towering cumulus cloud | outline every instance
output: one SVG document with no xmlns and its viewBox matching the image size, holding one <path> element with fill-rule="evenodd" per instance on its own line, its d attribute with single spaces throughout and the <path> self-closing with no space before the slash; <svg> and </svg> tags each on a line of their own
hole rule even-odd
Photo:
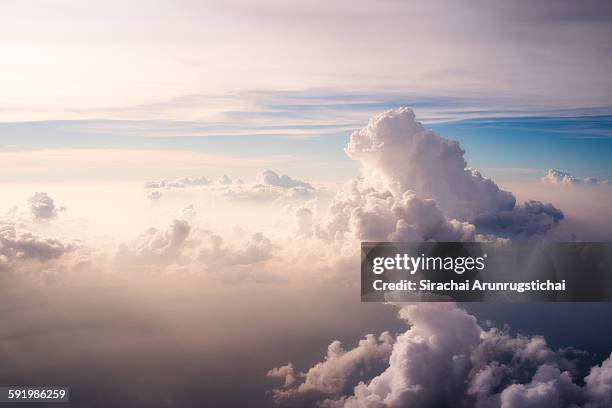
<svg viewBox="0 0 612 408">
<path fill-rule="evenodd" d="M 352 134 L 346 152 L 352 158 L 361 162 L 363 169 L 363 178 L 359 186 L 354 183 L 341 192 L 332 206 L 332 222 L 347 230 L 351 222 L 357 225 L 366 223 L 377 229 L 374 239 L 403 238 L 407 230 L 420 232 L 421 238 L 432 239 L 453 239 L 453 235 L 448 235 L 448 231 L 455 231 L 455 238 L 464 234 L 471 224 L 478 233 L 510 238 L 526 238 L 535 234 L 545 233 L 563 218 L 563 213 L 552 205 L 531 201 L 524 205 L 517 205 L 516 199 L 512 193 L 502 190 L 491 180 L 484 177 L 478 172 L 467 167 L 464 154 L 458 142 L 446 139 L 435 133 L 424 128 L 409 107 L 387 111 L 370 119 L 366 127 Z M 350 208 L 355 200 L 342 198 L 351 195 L 356 188 L 361 190 L 356 193 L 364 205 L 357 208 Z M 400 207 L 411 208 L 418 206 L 428 208 L 423 226 L 419 220 L 423 219 L 424 212 L 400 211 Z M 429 225 L 432 219 L 437 219 L 435 229 Z M 333 226 L 327 225 L 327 234 L 334 232 Z M 360 233 L 362 240 L 370 237 Z M 381 228 L 390 234 L 380 233 Z M 384 206 L 390 210 L 385 215 Z M 377 223 L 369 222 L 363 215 Z"/>
<path fill-rule="evenodd" d="M 538 407 L 608 407 L 612 394 L 612 373 L 610 359 L 583 373 L 566 352 L 552 350 L 542 337 L 515 335 L 496 328 L 482 329 L 475 317 L 451 303 L 422 303 L 401 306 L 399 316 L 411 326 L 396 338 L 385 333 L 378 340 L 371 334 L 353 350 L 346 351 L 336 342 L 332 343 L 324 360 L 304 372 L 296 371 L 292 363 L 271 370 L 268 375 L 283 383 L 270 394 L 278 406 L 299 407 L 395 408 L 456 407 L 500 408 Z M 531 200 L 519 205 L 512 193 L 502 190 L 493 182 L 468 167 L 459 144 L 423 128 L 409 108 L 386 111 L 372 118 L 367 127 L 353 134 L 346 149 L 348 155 L 362 164 L 362 176 L 347 183 L 333 198 L 326 223 L 314 225 L 315 234 L 324 239 L 339 240 L 346 236 L 363 240 L 428 240 L 521 239 L 545 234 L 565 217 L 554 205 Z"/>
</svg>

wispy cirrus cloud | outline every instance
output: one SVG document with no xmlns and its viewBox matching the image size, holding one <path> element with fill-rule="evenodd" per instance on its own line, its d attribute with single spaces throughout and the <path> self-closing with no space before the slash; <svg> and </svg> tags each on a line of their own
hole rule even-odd
<svg viewBox="0 0 612 408">
<path fill-rule="evenodd" d="M 0 116 L 4 120 L 75 118 L 89 109 L 89 117 L 100 117 L 93 112 L 120 110 L 136 117 L 148 110 L 170 109 L 163 101 L 173 101 L 176 116 L 182 115 L 175 106 L 183 104 L 182 117 L 198 118 L 218 107 L 219 101 L 184 109 L 194 98 L 180 95 L 229 95 L 255 89 L 275 90 L 337 88 L 368 92 L 386 90 L 434 95 L 497 97 L 501 95 L 521 100 L 528 105 L 558 109 L 569 108 L 610 106 L 610 45 L 612 10 L 605 0 L 591 0 L 579 5 L 572 2 L 522 2 L 515 6 L 495 3 L 470 7 L 450 0 L 435 4 L 424 1 L 409 2 L 340 1 L 332 7 L 326 1 L 318 0 L 299 5 L 267 0 L 252 4 L 243 0 L 168 3 L 152 9 L 115 1 L 93 1 L 86 10 L 74 1 L 63 1 L 59 15 L 54 8 L 15 3 L 0 16 L 0 36 L 3 40 Z M 123 18 L 118 19 L 116 10 L 121 9 Z"/>
</svg>

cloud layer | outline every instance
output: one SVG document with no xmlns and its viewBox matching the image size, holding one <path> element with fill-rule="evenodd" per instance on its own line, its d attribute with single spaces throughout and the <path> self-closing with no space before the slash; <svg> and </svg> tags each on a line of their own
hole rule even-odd
<svg viewBox="0 0 612 408">
<path fill-rule="evenodd" d="M 144 189 L 181 189 L 191 187 L 205 187 L 209 191 L 230 198 L 239 200 L 272 201 L 280 199 L 287 200 L 299 200 L 312 198 L 318 190 L 308 182 L 292 178 L 285 174 L 279 174 L 272 170 L 267 169 L 257 173 L 254 183 L 246 183 L 240 179 L 233 179 L 226 175 L 222 175 L 215 183 L 203 176 L 197 178 L 183 177 L 172 181 L 167 179 L 145 182 Z M 149 198 L 154 198 L 150 193 Z"/>
</svg>

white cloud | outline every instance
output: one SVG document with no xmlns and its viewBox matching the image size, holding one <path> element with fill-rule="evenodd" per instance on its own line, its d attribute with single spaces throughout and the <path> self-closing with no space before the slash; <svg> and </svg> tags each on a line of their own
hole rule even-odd
<svg viewBox="0 0 612 408">
<path fill-rule="evenodd" d="M 153 228 L 148 230 L 135 241 L 134 251 L 144 259 L 148 259 L 150 263 L 159 260 L 170 259 L 176 257 L 184 244 L 191 231 L 191 227 L 187 221 L 183 220 L 174 220 L 169 228 L 165 230 L 161 230 Z"/>
<path fill-rule="evenodd" d="M 387 366 L 381 373 L 364 380 L 350 390 L 345 389 L 346 382 L 318 381 L 319 375 L 309 382 L 307 377 L 311 373 L 332 375 L 337 374 L 336 365 L 331 363 L 337 343 L 332 343 L 325 361 L 317 364 L 298 380 L 285 381 L 285 385 L 272 392 L 277 405 L 290 407 L 309 406 L 358 408 L 379 408 L 471 406 L 481 408 L 533 408 L 608 407 L 612 398 L 612 357 L 592 368 L 585 378 L 585 385 L 581 386 L 574 382 L 575 368 L 570 360 L 564 357 L 564 351 L 554 352 L 540 336 L 512 336 L 506 331 L 493 328 L 483 330 L 474 317 L 451 303 L 423 303 L 406 305 L 400 308 L 399 316 L 410 324 L 410 328 L 387 346 L 392 348 L 389 355 L 380 352 L 380 346 L 365 349 L 361 343 L 357 348 L 339 355 L 359 355 L 362 362 L 371 359 L 384 362 Z M 290 363 L 290 373 L 295 379 L 295 373 Z M 305 406 L 306 390 L 310 398 Z M 377 344 L 371 336 L 369 342 Z"/>
<path fill-rule="evenodd" d="M 49 220 L 57 217 L 59 211 L 65 211 L 65 207 L 57 207 L 52 197 L 50 197 L 47 193 L 43 192 L 37 192 L 29 198 L 28 201 L 30 211 L 35 219 L 44 220 Z"/>
<path fill-rule="evenodd" d="M 225 197 L 236 200 L 245 200 L 266 202 L 273 201 L 281 201 L 308 200 L 315 196 L 316 190 L 309 189 L 302 187 L 293 187 L 289 188 L 260 184 L 253 184 L 233 185 L 212 190 Z"/>
<path fill-rule="evenodd" d="M 513 209 L 516 200 L 511 193 L 501 190 L 494 182 L 467 168 L 467 164 L 463 156 L 464 152 L 458 142 L 446 139 L 435 133 L 427 130 L 416 120 L 413 111 L 407 107 L 383 112 L 371 118 L 366 128 L 353 133 L 346 149 L 347 154 L 352 158 L 361 162 L 368 177 L 372 178 L 380 177 L 382 184 L 395 193 L 400 194 L 409 190 L 415 191 L 421 198 L 433 198 L 445 212 L 454 218 L 471 219 L 474 215 L 486 212 Z"/>
<path fill-rule="evenodd" d="M 276 378 L 284 380 L 283 388 L 287 388 L 293 385 L 296 381 L 296 375 L 293 366 L 290 362 L 289 364 L 276 368 L 274 368 L 268 371 L 267 376 L 271 378 Z"/>
<path fill-rule="evenodd" d="M 183 208 L 178 216 L 179 219 L 183 219 L 189 221 L 189 222 L 193 222 L 196 220 L 197 216 L 197 212 L 194 205 L 190 204 Z"/>
<path fill-rule="evenodd" d="M 434 200 L 430 199 L 423 200 L 411 191 L 407 191 L 400 196 L 396 196 L 390 190 L 379 190 L 368 185 L 367 180 L 361 179 L 355 179 L 345 185 L 333 200 L 329 208 L 328 220 L 324 223 L 316 226 L 318 236 L 327 239 L 341 240 L 345 235 L 365 241 L 373 241 L 456 240 L 473 240 L 475 229 L 473 225 L 455 220 L 448 220 L 444 215 Z"/>
<path fill-rule="evenodd" d="M 155 189 L 164 188 L 169 189 L 193 187 L 206 187 L 206 190 L 232 199 L 241 200 L 267 201 L 282 200 L 288 201 L 309 199 L 314 197 L 318 190 L 313 187 L 310 183 L 300 180 L 294 179 L 287 175 L 283 174 L 279 174 L 271 170 L 265 170 L 260 172 L 256 175 L 254 183 L 246 183 L 240 179 L 233 179 L 224 174 L 215 182 L 211 182 L 205 177 L 194 178 L 184 177 L 172 181 L 164 179 L 156 181 L 149 181 L 144 184 L 144 189 Z"/>
<path fill-rule="evenodd" d="M 263 233 L 257 232 L 248 237 L 239 248 L 229 249 L 226 248 L 223 253 L 217 256 L 219 261 L 226 265 L 246 265 L 258 263 L 272 258 L 273 243 Z"/>
<path fill-rule="evenodd" d="M 605 180 L 601 181 L 594 177 L 589 177 L 581 178 L 575 177 L 568 172 L 556 169 L 549 169 L 546 175 L 540 179 L 543 184 L 558 185 L 572 186 L 579 185 L 594 186 L 602 184 L 609 184 L 609 180 Z"/>
<path fill-rule="evenodd" d="M 312 237 L 313 233 L 313 228 L 314 224 L 313 219 L 313 210 L 305 206 L 299 206 L 294 212 L 294 224 L 295 232 L 296 236 L 301 237 L 308 238 Z"/>
<path fill-rule="evenodd" d="M 540 366 L 530 382 L 526 384 L 514 384 L 510 385 L 502 391 L 499 397 L 499 406 L 505 408 L 556 408 L 562 406 L 579 406 L 574 404 L 580 403 L 582 399 L 580 387 L 573 383 L 570 373 L 566 371 L 561 372 L 558 368 L 552 365 L 545 364 Z"/>
<path fill-rule="evenodd" d="M 197 273 L 208 272 L 221 274 L 230 270 L 234 267 L 241 267 L 254 265 L 272 258 L 273 244 L 265 235 L 259 232 L 247 236 L 236 242 L 225 242 L 221 236 L 209 230 L 192 225 L 195 211 L 191 205 L 182 210 L 182 218 L 173 220 L 167 228 L 150 228 L 133 241 L 120 245 L 115 257 L 115 261 L 124 266 L 131 266 L 134 270 L 149 271 Z"/>
<path fill-rule="evenodd" d="M 147 197 L 148 198 L 152 201 L 159 201 L 163 195 L 162 194 L 162 193 L 157 190 L 155 190 L 148 194 Z"/>
<path fill-rule="evenodd" d="M 217 180 L 217 184 L 222 185 L 229 185 L 233 183 L 232 179 L 228 177 L 228 176 L 224 174 Z"/>
<path fill-rule="evenodd" d="M 344 349 L 341 342 L 336 340 L 329 345 L 324 361 L 318 363 L 305 373 L 296 374 L 291 363 L 278 368 L 274 368 L 268 372 L 268 377 L 281 379 L 285 382 L 282 387 L 273 391 L 273 399 L 277 405 L 313 407 L 317 400 L 340 397 L 351 390 L 357 383 L 382 371 L 388 362 L 395 340 L 389 333 L 384 332 L 377 338 L 371 334 L 360 340 L 358 346 L 348 351 Z"/>
<path fill-rule="evenodd" d="M 409 107 L 386 111 L 370 119 L 367 127 L 353 133 L 346 149 L 347 154 L 362 164 L 365 187 L 356 195 L 376 196 L 376 203 L 406 200 L 406 193 L 412 199 L 433 200 L 429 206 L 445 217 L 452 224 L 462 223 L 473 224 L 478 232 L 495 236 L 524 238 L 536 234 L 544 234 L 563 218 L 563 213 L 550 204 L 529 201 L 524 205 L 517 205 L 513 194 L 500 188 L 491 180 L 484 177 L 478 172 L 467 167 L 464 154 L 458 142 L 446 139 L 435 133 L 424 128 L 415 118 L 413 111 Z M 379 207 L 363 202 L 360 212 L 379 221 L 375 223 L 366 220 L 366 224 L 379 230 L 374 232 L 374 239 L 390 235 L 382 233 L 399 229 L 393 224 L 398 220 L 380 214 Z M 350 218 L 348 212 L 343 218 Z M 407 220 L 407 225 L 414 225 Z"/>
<path fill-rule="evenodd" d="M 312 185 L 304 181 L 294 179 L 284 174 L 280 175 L 275 172 L 271 170 L 264 170 L 257 175 L 256 179 L 258 183 L 265 185 L 275 186 L 288 189 L 290 188 L 299 187 L 307 189 L 313 189 Z"/>
<path fill-rule="evenodd" d="M 270 201 L 298 201 L 310 199 L 316 196 L 319 191 L 310 184 L 304 181 L 294 179 L 284 174 L 279 174 L 271 170 L 265 170 L 258 173 L 255 182 L 249 184 L 245 183 L 241 180 L 237 181 L 233 181 L 226 176 L 223 177 L 212 190 L 225 197 L 237 200 Z"/>
<path fill-rule="evenodd" d="M 211 184 L 211 183 L 206 177 L 202 176 L 201 177 L 193 178 L 185 177 L 181 178 L 171 181 L 165 179 L 158 181 L 153 181 L 145 182 L 144 187 L 146 189 L 171 188 L 182 188 L 194 186 L 205 186 Z"/>
<path fill-rule="evenodd" d="M 596 401 L 592 404 L 587 404 L 589 408 L 604 407 L 612 406 L 612 354 L 609 358 L 602 362 L 602 364 L 591 368 L 590 373 L 585 379 L 586 386 L 586 390 L 589 400 Z"/>
<path fill-rule="evenodd" d="M 48 237 L 44 237 L 28 231 L 21 230 L 12 222 L 0 222 L 0 269 L 5 269 L 18 263 L 33 260 L 43 262 L 58 258 L 65 254 L 74 250 L 76 245 L 64 242 L 58 239 Z"/>
</svg>

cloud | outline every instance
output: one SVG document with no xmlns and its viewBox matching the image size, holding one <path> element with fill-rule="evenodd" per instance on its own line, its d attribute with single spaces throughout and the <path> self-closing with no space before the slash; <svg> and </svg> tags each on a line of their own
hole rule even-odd
<svg viewBox="0 0 612 408">
<path fill-rule="evenodd" d="M 255 184 L 233 185 L 226 188 L 217 189 L 213 190 L 224 197 L 236 200 L 245 200 L 265 202 L 276 201 L 287 201 L 306 200 L 314 198 L 316 194 L 316 190 L 300 187 L 294 187 L 288 188 L 257 183 Z"/>
<path fill-rule="evenodd" d="M 398 197 L 388 190 L 379 190 L 368 185 L 367 180 L 363 179 L 355 179 L 345 185 L 341 191 L 335 196 L 329 208 L 328 220 L 324 223 L 316 226 L 318 236 L 325 239 L 340 240 L 347 235 L 365 241 L 398 241 L 431 240 L 453 241 L 460 240 L 473 240 L 475 229 L 472 224 L 447 219 L 433 199 L 420 199 L 413 191 L 407 191 Z"/>
<path fill-rule="evenodd" d="M 144 184 L 144 189 L 157 189 L 164 188 L 169 189 L 195 187 L 205 187 L 206 190 L 228 198 L 239 200 L 267 201 L 282 200 L 300 200 L 313 198 L 318 191 L 310 183 L 296 179 L 284 174 L 279 174 L 271 170 L 263 170 L 256 175 L 254 183 L 246 183 L 240 179 L 233 179 L 225 174 L 218 178 L 216 182 L 212 182 L 205 177 L 194 178 L 184 177 L 172 181 L 165 179 L 154 181 L 149 181 Z"/>
<path fill-rule="evenodd" d="M 289 364 L 276 368 L 269 370 L 267 374 L 268 377 L 273 378 L 281 379 L 284 381 L 283 388 L 287 388 L 293 385 L 296 381 L 296 375 L 293 366 L 290 362 Z"/>
<path fill-rule="evenodd" d="M 573 383 L 571 375 L 567 371 L 561 372 L 557 367 L 550 365 L 541 365 L 531 380 L 528 384 L 513 384 L 508 386 L 499 396 L 499 406 L 511 408 L 514 407 L 553 408 L 561 406 L 578 406 L 574 405 L 582 400 L 580 387 Z"/>
<path fill-rule="evenodd" d="M 312 210 L 306 206 L 299 206 L 294 212 L 294 224 L 295 232 L 296 236 L 301 237 L 308 238 L 312 237 L 313 233 L 313 225 L 314 227 L 313 217 L 314 215 Z"/>
<path fill-rule="evenodd" d="M 294 179 L 284 174 L 280 175 L 275 172 L 271 170 L 264 170 L 258 174 L 256 179 L 258 183 L 265 185 L 287 188 L 299 187 L 307 189 L 313 189 L 312 185 L 304 181 Z"/>
<path fill-rule="evenodd" d="M 267 201 L 285 201 L 304 200 L 313 198 L 318 192 L 310 183 L 300 180 L 294 179 L 287 175 L 283 174 L 279 174 L 271 170 L 265 170 L 257 173 L 255 183 L 247 184 L 241 180 L 233 181 L 226 176 L 222 178 L 212 190 L 228 198 L 240 200 Z"/>
<path fill-rule="evenodd" d="M 381 353 L 373 337 L 368 338 L 373 347 L 364 348 L 362 342 L 357 348 L 339 355 L 360 355 L 359 361 L 377 360 L 385 363 L 386 367 L 381 373 L 358 383 L 351 391 L 346 389 L 346 382 L 308 381 L 309 373 L 338 373 L 329 368 L 337 343 L 332 343 L 325 361 L 317 364 L 306 373 L 296 377 L 293 367 L 284 374 L 294 376 L 292 381 L 285 380 L 284 386 L 272 391 L 276 405 L 292 407 L 303 406 L 306 390 L 310 396 L 309 406 L 359 408 L 444 407 L 471 406 L 480 408 L 559 407 L 606 407 L 612 399 L 612 355 L 599 366 L 592 367 L 581 386 L 573 380 L 579 374 L 571 359 L 567 358 L 564 351 L 553 351 L 540 336 L 510 335 L 508 331 L 495 328 L 483 329 L 473 316 L 451 303 L 423 303 L 406 305 L 400 308 L 399 316 L 409 324 L 410 328 L 387 345 L 392 350 Z M 270 372 L 280 378 L 279 370 Z"/>
<path fill-rule="evenodd" d="M 600 402 L 588 406 L 593 408 L 597 407 L 612 406 L 612 356 L 605 360 L 601 365 L 591 368 L 589 375 L 585 379 L 587 394 L 590 400 Z"/>
<path fill-rule="evenodd" d="M 47 193 L 43 192 L 37 192 L 29 198 L 28 201 L 30 211 L 35 219 L 42 220 L 49 220 L 57 217 L 59 211 L 65 211 L 65 207 L 57 207 L 54 201 Z"/>
<path fill-rule="evenodd" d="M 162 193 L 157 190 L 155 190 L 148 194 L 147 197 L 148 198 L 152 201 L 159 201 L 163 195 L 162 194 Z"/>
<path fill-rule="evenodd" d="M 312 407 L 319 400 L 343 396 L 361 381 L 381 372 L 387 364 L 395 340 L 388 332 L 384 332 L 377 338 L 372 334 L 368 334 L 364 339 L 359 341 L 358 346 L 348 351 L 344 349 L 341 342 L 336 340 L 329 345 L 325 359 L 311 368 L 305 373 L 295 373 L 292 363 L 268 371 L 268 377 L 280 379 L 285 382 L 281 388 L 273 390 L 273 399 L 277 405 Z"/>
<path fill-rule="evenodd" d="M 232 179 L 228 177 L 228 176 L 224 174 L 217 180 L 217 184 L 222 185 L 229 185 L 233 183 Z"/>
<path fill-rule="evenodd" d="M 539 201 L 529 200 L 524 203 L 524 205 L 515 207 L 511 210 L 486 213 L 476 216 L 473 221 L 479 232 L 486 234 L 498 235 L 503 237 L 526 238 L 533 236 L 543 235 L 556 226 L 559 222 L 565 218 L 564 213 L 549 203 L 545 204 Z"/>
<path fill-rule="evenodd" d="M 212 184 L 206 177 L 202 176 L 195 178 L 184 177 L 171 181 L 165 179 L 157 181 L 153 181 L 145 182 L 144 187 L 146 189 L 173 188 L 183 188 L 195 186 L 204 186 Z"/>
<path fill-rule="evenodd" d="M 40 236 L 32 232 L 19 230 L 14 223 L 6 222 L 0 222 L 0 270 L 5 269 L 17 263 L 33 260 L 43 262 L 58 258 L 66 253 L 75 250 L 74 244 L 66 243 L 54 238 Z"/>
<path fill-rule="evenodd" d="M 150 228 L 136 239 L 120 245 L 115 256 L 115 260 L 119 265 L 131 267 L 135 270 L 169 272 L 181 272 L 190 273 L 230 271 L 234 267 L 241 267 L 253 265 L 272 258 L 273 245 L 271 240 L 259 232 L 248 235 L 237 242 L 225 242 L 221 236 L 209 230 L 192 225 L 195 211 L 192 205 L 182 209 L 181 218 L 173 220 L 167 228 Z"/>
<path fill-rule="evenodd" d="M 191 227 L 186 220 L 174 220 L 167 229 L 162 229 L 150 228 L 136 240 L 132 242 L 131 249 L 132 253 L 148 263 L 162 262 L 171 260 L 177 257 L 183 248 L 191 231 Z"/>
<path fill-rule="evenodd" d="M 482 176 L 478 171 L 468 168 L 464 156 L 464 151 L 456 141 L 448 140 L 433 132 L 425 129 L 415 118 L 413 111 L 408 108 L 398 108 L 372 117 L 366 127 L 353 133 L 345 150 L 348 155 L 362 164 L 364 184 L 371 188 L 370 195 L 377 195 L 377 202 L 406 200 L 406 195 L 424 200 L 432 200 L 439 211 L 449 222 L 474 224 L 477 232 L 508 238 L 522 238 L 545 233 L 563 219 L 563 213 L 552 205 L 531 201 L 523 205 L 517 205 L 515 196 L 511 193 L 500 189 L 493 181 Z M 392 231 L 394 218 L 376 216 L 378 205 L 374 208 L 363 207 L 361 211 L 373 216 L 387 226 L 384 231 Z M 533 228 L 534 222 L 539 227 Z"/>
<path fill-rule="evenodd" d="M 190 204 L 183 208 L 180 212 L 178 216 L 179 219 L 183 219 L 189 221 L 189 222 L 193 222 L 196 220 L 197 216 L 197 212 L 193 204 Z"/>
<path fill-rule="evenodd" d="M 546 175 L 540 179 L 543 184 L 556 185 L 574 186 L 578 185 L 593 186 L 604 184 L 610 184 L 609 180 L 601 181 L 594 177 L 577 178 L 573 176 L 568 172 L 556 169 L 549 169 Z"/>
<path fill-rule="evenodd" d="M 259 232 L 253 234 L 245 240 L 239 248 L 227 248 L 215 257 L 225 265 L 246 265 L 258 263 L 272 258 L 273 245 L 271 240 L 266 237 L 263 233 Z"/>
</svg>

